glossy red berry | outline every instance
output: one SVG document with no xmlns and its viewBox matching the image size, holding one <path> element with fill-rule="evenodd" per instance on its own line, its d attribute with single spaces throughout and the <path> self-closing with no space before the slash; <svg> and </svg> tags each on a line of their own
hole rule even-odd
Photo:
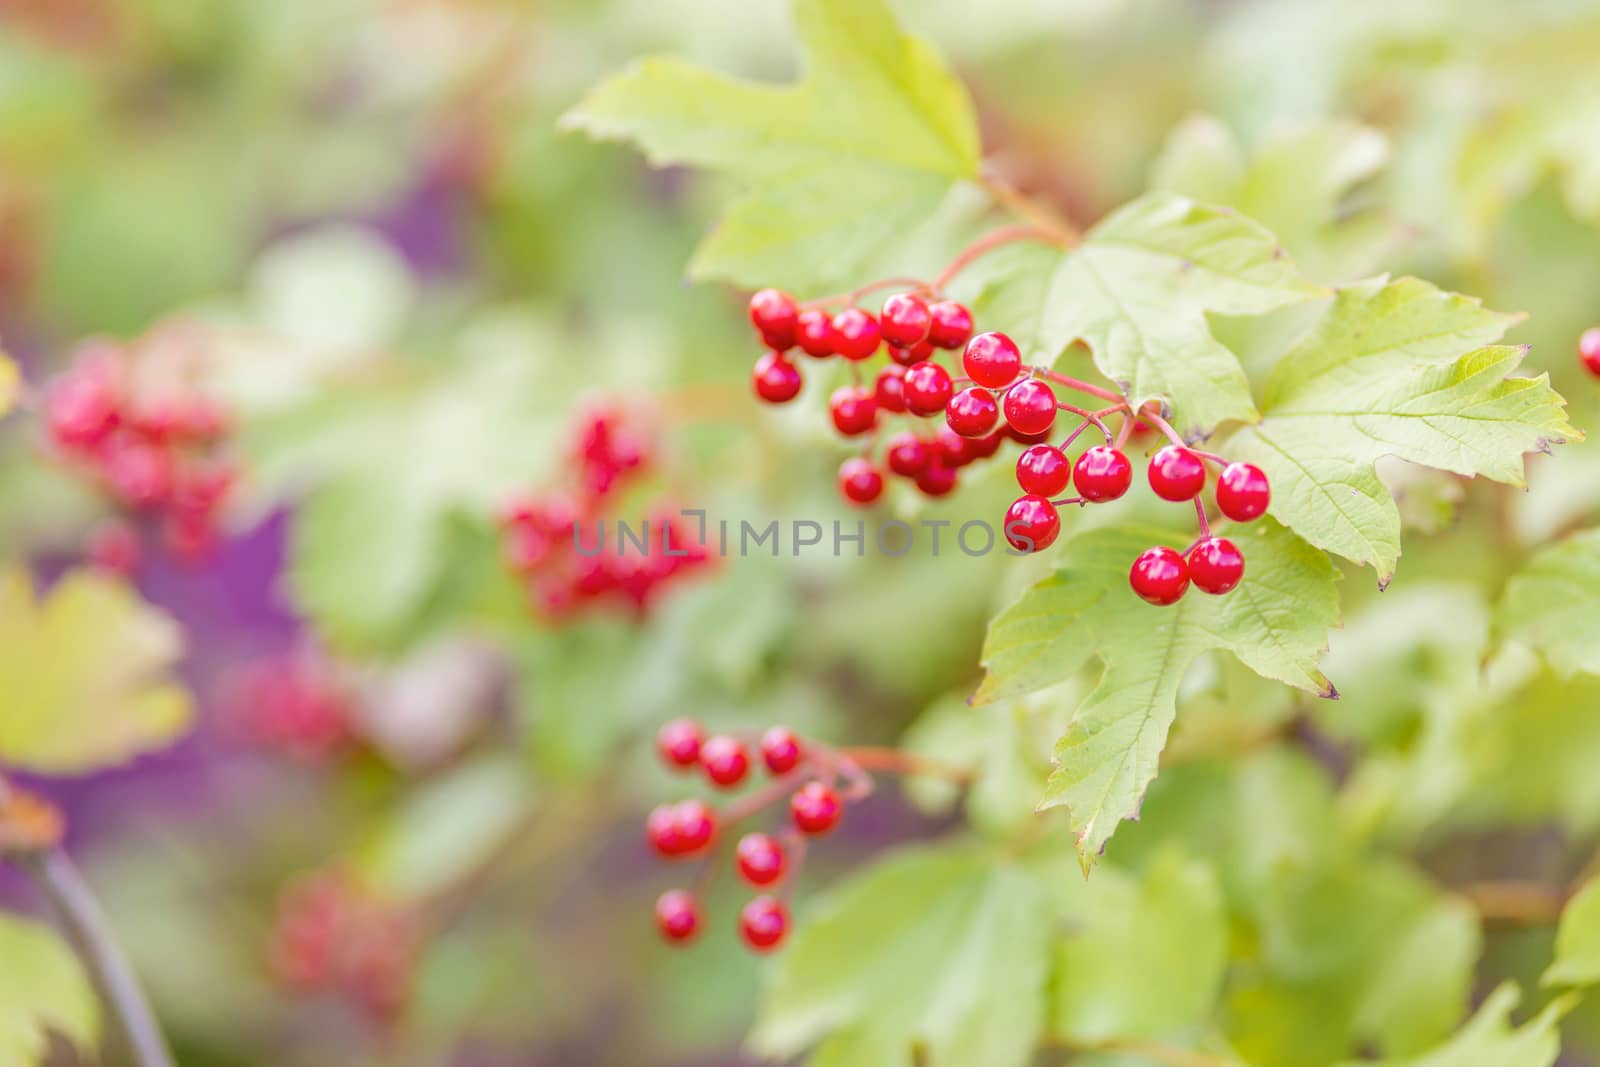
<svg viewBox="0 0 1600 1067">
<path fill-rule="evenodd" d="M 1058 537 L 1060 530 L 1060 517 L 1056 508 L 1046 497 L 1030 494 L 1015 500 L 1005 514 L 1004 531 L 1007 541 L 1017 550 L 1023 552 L 1037 552 L 1049 547 Z"/>
<path fill-rule="evenodd" d="M 797 322 L 799 310 L 793 297 L 780 290 L 768 288 L 759 291 L 751 296 L 748 310 L 750 321 L 769 348 L 780 351 L 788 349 L 795 344 Z"/>
<path fill-rule="evenodd" d="M 1226 538 L 1210 537 L 1200 541 L 1190 551 L 1187 558 L 1189 576 L 1196 588 L 1213 595 L 1225 594 L 1235 588 L 1243 577 L 1245 563 L 1243 555 L 1234 543 Z"/>
<path fill-rule="evenodd" d="M 915 484 L 922 494 L 931 498 L 939 498 L 949 495 L 956 487 L 958 480 L 958 472 L 941 457 L 935 457 L 915 476 Z"/>
<path fill-rule="evenodd" d="M 791 816 L 797 828 L 804 833 L 810 835 L 825 834 L 834 828 L 842 815 L 843 806 L 838 794 L 831 788 L 819 782 L 812 781 L 805 784 L 791 796 L 790 803 Z"/>
<path fill-rule="evenodd" d="M 1064 453 L 1052 445 L 1041 443 L 1027 447 L 1017 459 L 1016 476 L 1019 486 L 1027 493 L 1049 498 L 1060 494 L 1070 484 L 1072 476 L 1072 465 Z"/>
<path fill-rule="evenodd" d="M 799 737 L 786 727 L 774 726 L 764 732 L 760 740 L 760 748 L 763 760 L 769 772 L 775 775 L 782 775 L 794 769 L 803 757 L 804 749 Z"/>
<path fill-rule="evenodd" d="M 840 311 L 833 319 L 833 348 L 847 359 L 858 361 L 867 359 L 876 353 L 882 341 L 879 323 L 869 312 L 853 307 Z"/>
<path fill-rule="evenodd" d="M 991 457 L 996 453 L 1007 438 L 1006 428 L 1002 426 L 985 436 L 968 442 L 968 451 L 972 460 Z"/>
<path fill-rule="evenodd" d="M 796 342 L 807 355 L 817 358 L 825 358 L 836 354 L 835 343 L 836 339 L 831 317 L 821 308 L 805 308 L 798 313 L 796 325 Z"/>
<path fill-rule="evenodd" d="M 1246 522 L 1254 520 L 1264 514 L 1270 503 L 1270 488 L 1266 474 L 1253 465 L 1241 462 L 1227 464 L 1219 477 L 1216 493 L 1218 509 L 1227 517 L 1235 521 Z"/>
<path fill-rule="evenodd" d="M 943 299 L 929 305 L 931 322 L 928 340 L 935 347 L 945 349 L 956 349 L 962 347 L 972 335 L 973 321 L 970 311 L 958 302 Z"/>
<path fill-rule="evenodd" d="M 700 927 L 701 917 L 697 903 L 690 892 L 683 890 L 670 890 L 660 896 L 655 905 L 655 917 L 658 929 L 664 938 L 673 943 L 684 943 L 694 939 Z"/>
<path fill-rule="evenodd" d="M 1600 327 L 1593 327 L 1584 331 L 1580 336 L 1578 344 L 1578 353 L 1582 362 L 1592 375 L 1600 376 Z"/>
<path fill-rule="evenodd" d="M 901 432 L 890 438 L 886 447 L 886 462 L 891 472 L 904 477 L 914 477 L 922 471 L 929 461 L 932 449 L 928 443 L 910 432 Z"/>
<path fill-rule="evenodd" d="M 1089 448 L 1078 458 L 1073 470 L 1073 482 L 1078 494 L 1086 500 L 1096 503 L 1111 501 L 1122 497 L 1130 487 L 1133 475 L 1131 462 L 1122 451 L 1107 445 Z"/>
<path fill-rule="evenodd" d="M 787 931 L 789 918 L 783 902 L 768 896 L 760 896 L 749 902 L 740 912 L 739 927 L 742 938 L 749 947 L 759 952 L 768 951 L 778 946 L 784 938 Z"/>
<path fill-rule="evenodd" d="M 1174 549 L 1166 546 L 1157 546 L 1146 550 L 1137 557 L 1130 571 L 1130 585 L 1141 598 L 1155 605 L 1169 605 L 1178 601 L 1184 594 L 1190 582 L 1189 570 L 1183 556 Z"/>
<path fill-rule="evenodd" d="M 890 345 L 888 349 L 891 360 L 896 364 L 908 367 L 929 359 L 934 350 L 934 346 L 925 340 L 909 347 Z"/>
<path fill-rule="evenodd" d="M 752 373 L 752 385 L 757 396 L 768 403 L 781 404 L 793 399 L 801 391 L 802 378 L 798 368 L 778 352 L 768 352 L 758 359 Z"/>
<path fill-rule="evenodd" d="M 731 787 L 743 780 L 749 769 L 749 756 L 743 744 L 735 738 L 720 734 L 707 739 L 701 744 L 699 758 L 708 779 L 718 787 Z"/>
<path fill-rule="evenodd" d="M 947 466 L 954 470 L 966 465 L 976 458 L 978 445 L 976 439 L 962 437 L 946 423 L 940 425 L 936 431 L 933 443 L 938 457 Z"/>
<path fill-rule="evenodd" d="M 1022 371 L 1022 358 L 1020 349 L 1006 334 L 998 332 L 986 332 L 973 337 L 967 344 L 963 358 L 963 366 L 967 375 L 980 385 L 998 389 L 1010 385 Z"/>
<path fill-rule="evenodd" d="M 931 416 L 944 411 L 953 393 L 953 386 L 950 374 L 940 365 L 927 360 L 908 368 L 904 381 L 904 391 L 907 409 L 912 413 L 921 416 Z"/>
<path fill-rule="evenodd" d="M 1006 391 L 1003 406 L 1008 425 L 1020 433 L 1026 435 L 1037 435 L 1047 432 L 1053 424 L 1057 410 L 1057 401 L 1052 389 L 1044 382 L 1034 379 L 1025 379 L 1012 386 Z"/>
<path fill-rule="evenodd" d="M 985 436 L 993 429 L 999 418 L 999 408 L 991 393 L 981 386 L 973 386 L 954 394 L 946 404 L 946 418 L 948 426 L 963 437 L 974 438 Z"/>
<path fill-rule="evenodd" d="M 782 878 L 786 862 L 786 856 L 780 843 L 770 835 L 762 833 L 750 833 L 741 838 L 736 848 L 736 862 L 740 875 L 749 883 L 755 886 L 764 886 L 772 884 Z"/>
<path fill-rule="evenodd" d="M 838 473 L 838 485 L 841 493 L 847 500 L 860 505 L 869 505 L 881 496 L 884 486 L 883 476 L 869 460 L 861 457 L 853 457 L 843 462 Z"/>
<path fill-rule="evenodd" d="M 904 394 L 904 384 L 905 368 L 894 364 L 889 364 L 880 371 L 875 380 L 874 394 L 878 407 L 886 412 L 901 413 L 906 412 L 906 404 Z"/>
<path fill-rule="evenodd" d="M 876 424 L 877 406 L 873 392 L 862 386 L 851 385 L 838 388 L 830 398 L 830 411 L 833 422 L 840 433 L 850 437 L 870 432 Z"/>
<path fill-rule="evenodd" d="M 932 318 L 928 305 L 922 298 L 910 293 L 903 293 L 889 296 L 883 304 L 880 316 L 880 328 L 884 341 L 893 346 L 910 347 L 923 342 L 928 336 L 932 323 Z"/>
<path fill-rule="evenodd" d="M 693 767 L 698 763 L 703 736 L 703 731 L 698 723 L 688 718 L 676 718 L 665 723 L 656 734 L 656 746 L 659 757 L 668 767 L 683 770 Z"/>
<path fill-rule="evenodd" d="M 1188 449 L 1177 445 L 1167 445 L 1156 452 L 1149 464 L 1147 474 L 1151 488 L 1162 499 L 1175 502 L 1191 500 L 1200 493 L 1206 481 L 1206 468 L 1200 457 Z"/>
</svg>

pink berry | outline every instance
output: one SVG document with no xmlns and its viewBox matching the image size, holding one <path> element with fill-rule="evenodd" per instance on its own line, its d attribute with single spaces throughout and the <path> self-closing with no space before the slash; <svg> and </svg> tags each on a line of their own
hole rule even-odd
<svg viewBox="0 0 1600 1067">
<path fill-rule="evenodd" d="M 834 349 L 848 359 L 855 361 L 865 360 L 875 354 L 881 343 L 881 333 L 878 321 L 867 311 L 852 307 L 839 312 L 833 319 Z"/>
<path fill-rule="evenodd" d="M 749 770 L 749 756 L 743 744 L 735 738 L 723 734 L 706 739 L 700 746 L 699 759 L 708 779 L 715 785 L 724 788 L 736 785 L 743 780 Z"/>
<path fill-rule="evenodd" d="M 1234 543 L 1226 538 L 1211 537 L 1199 541 L 1188 554 L 1187 563 L 1189 576 L 1196 588 L 1208 594 L 1221 595 L 1233 590 L 1243 578 L 1245 562 L 1243 555 Z"/>
<path fill-rule="evenodd" d="M 814 781 L 807 783 L 791 796 L 790 807 L 794 823 L 801 832 L 810 835 L 820 835 L 832 831 L 842 815 L 843 805 L 838 795 L 832 788 Z"/>
<path fill-rule="evenodd" d="M 1190 580 L 1188 566 L 1182 555 L 1168 546 L 1157 546 L 1146 550 L 1137 557 L 1130 571 L 1130 584 L 1137 595 L 1151 604 L 1166 606 L 1177 602 L 1187 590 Z"/>
<path fill-rule="evenodd" d="M 741 838 L 736 848 L 736 862 L 740 875 L 750 884 L 756 886 L 770 885 L 782 878 L 785 868 L 786 858 L 783 848 L 775 838 L 763 833 L 750 833 Z"/>
<path fill-rule="evenodd" d="M 946 418 L 948 426 L 963 437 L 972 438 L 984 436 L 993 429 L 999 418 L 999 408 L 991 393 L 981 386 L 972 386 L 953 395 L 946 404 Z"/>
<path fill-rule="evenodd" d="M 1020 552 L 1037 552 L 1049 547 L 1058 537 L 1060 530 L 1060 516 L 1054 505 L 1046 497 L 1030 494 L 1022 497 L 1012 503 L 1005 515 L 1004 531 L 1007 541 Z"/>
<path fill-rule="evenodd" d="M 1267 477 L 1260 469 L 1248 463 L 1235 462 L 1227 465 L 1219 476 L 1216 493 L 1218 508 L 1226 517 L 1239 522 L 1251 521 L 1264 514 L 1270 503 L 1270 488 Z"/>
<path fill-rule="evenodd" d="M 1089 448 L 1078 458 L 1073 471 L 1073 482 L 1080 496 L 1089 502 L 1099 503 L 1117 499 L 1124 495 L 1131 485 L 1133 474 L 1131 462 L 1123 452 L 1108 445 Z"/>
<path fill-rule="evenodd" d="M 740 912 L 739 927 L 742 938 L 751 949 L 760 952 L 768 951 L 779 945 L 786 935 L 789 918 L 783 902 L 767 896 L 760 896 L 749 902 Z"/>
<path fill-rule="evenodd" d="M 1206 481 L 1206 471 L 1202 459 L 1189 449 L 1174 445 L 1167 445 L 1157 451 L 1150 461 L 1147 474 L 1152 490 L 1163 499 L 1175 502 L 1191 500 L 1200 493 Z"/>
<path fill-rule="evenodd" d="M 923 361 L 908 368 L 904 381 L 904 392 L 907 408 L 913 415 L 930 416 L 944 411 L 952 395 L 953 385 L 949 374 L 943 367 L 930 361 Z"/>
<path fill-rule="evenodd" d="M 798 395 L 803 383 L 799 370 L 779 352 L 768 352 L 758 359 L 752 373 L 752 382 L 755 393 L 763 401 L 774 404 L 786 403 Z"/>
<path fill-rule="evenodd" d="M 927 338 L 932 324 L 932 317 L 926 302 L 914 294 L 904 293 L 890 296 L 883 304 L 879 321 L 883 339 L 890 345 L 906 348 L 919 344 Z"/>
<path fill-rule="evenodd" d="M 1052 389 L 1045 383 L 1036 379 L 1025 379 L 1010 387 L 1005 393 L 1003 408 L 1008 425 L 1023 435 L 1038 435 L 1047 432 L 1053 424 L 1057 410 L 1057 401 Z"/>
<path fill-rule="evenodd" d="M 1593 327 L 1584 331 L 1580 336 L 1578 347 L 1578 352 L 1581 360 L 1590 373 L 1600 377 L 1600 327 Z"/>
<path fill-rule="evenodd" d="M 138 567 L 143 554 L 138 532 L 132 524 L 120 519 L 110 519 L 97 526 L 91 534 L 86 549 L 86 559 L 89 564 L 99 570 L 124 577 L 131 576 Z"/>
<path fill-rule="evenodd" d="M 660 895 L 655 906 L 655 917 L 658 929 L 664 938 L 672 943 L 684 943 L 693 939 L 700 928 L 701 918 L 698 906 L 692 894 L 684 890 L 670 890 Z"/>
<path fill-rule="evenodd" d="M 797 735 L 784 726 L 774 726 L 765 731 L 760 741 L 760 748 L 763 760 L 769 772 L 775 775 L 782 775 L 794 769 L 799 763 L 804 753 L 803 745 Z"/>
<path fill-rule="evenodd" d="M 756 292 L 750 299 L 748 311 L 751 323 L 762 337 L 764 343 L 773 350 L 782 351 L 794 345 L 796 337 L 796 327 L 799 310 L 793 297 L 779 290 L 768 288 Z"/>
<path fill-rule="evenodd" d="M 1020 349 L 1005 333 L 987 332 L 973 337 L 967 344 L 963 358 L 963 365 L 967 375 L 980 385 L 996 389 L 1004 388 L 1014 381 L 1023 368 Z"/>
<path fill-rule="evenodd" d="M 1052 445 L 1042 443 L 1029 446 L 1017 457 L 1016 476 L 1019 486 L 1027 493 L 1049 498 L 1060 494 L 1070 484 L 1072 476 L 1072 466 L 1064 453 Z"/>
<path fill-rule="evenodd" d="M 884 486 L 883 476 L 869 460 L 861 457 L 853 457 L 843 462 L 838 473 L 838 483 L 841 494 L 848 500 L 858 505 L 869 505 L 881 496 Z"/>
<path fill-rule="evenodd" d="M 692 719 L 684 717 L 670 720 L 661 727 L 656 736 L 657 753 L 663 763 L 672 768 L 683 770 L 694 766 L 698 763 L 703 736 L 703 732 L 699 724 Z"/>
</svg>

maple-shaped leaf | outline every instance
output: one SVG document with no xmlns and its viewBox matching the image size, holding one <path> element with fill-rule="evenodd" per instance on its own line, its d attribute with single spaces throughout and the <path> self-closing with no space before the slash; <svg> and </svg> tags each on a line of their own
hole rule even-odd
<svg viewBox="0 0 1600 1067">
<path fill-rule="evenodd" d="M 1552 1067 L 1560 1051 L 1560 1021 L 1577 1002 L 1570 996 L 1558 998 L 1521 1026 L 1512 1026 L 1510 1016 L 1520 999 L 1515 983 L 1505 983 L 1489 995 L 1472 1018 L 1454 1035 L 1442 1044 L 1420 1055 L 1348 1062 L 1339 1067 Z"/>
<path fill-rule="evenodd" d="M 861 266 L 925 220 L 957 183 L 977 178 L 981 152 L 973 109 L 965 89 L 924 41 L 901 32 L 884 0 L 795 0 L 795 26 L 805 54 L 805 78 L 782 87 L 735 80 L 669 57 L 646 58 L 599 86 L 562 120 L 599 138 L 635 141 L 655 165 L 685 164 L 727 173 L 744 189 L 690 264 L 693 276 L 803 290 L 855 283 Z"/>
<path fill-rule="evenodd" d="M 977 704 L 1028 693 L 1067 679 L 1093 655 L 1104 663 L 1104 672 L 1055 748 L 1057 766 L 1048 783 L 1042 807 L 1067 805 L 1081 861 L 1088 868 L 1122 820 L 1133 816 L 1156 770 L 1174 716 L 1177 691 L 1187 668 L 1205 651 L 1226 650 L 1259 674 L 1329 698 L 1337 694 L 1316 665 L 1339 614 L 1334 570 L 1326 555 L 1267 520 L 1251 528 L 1227 531 L 1247 560 L 1243 583 L 1226 596 L 1212 597 L 1193 589 L 1174 607 L 1154 607 L 1141 600 L 1129 589 L 1128 572 L 1138 553 L 1154 544 L 1182 545 L 1170 530 L 1109 527 L 1076 536 L 1061 549 L 1063 565 L 990 622 L 982 657 L 987 674 L 973 701 Z"/>
<path fill-rule="evenodd" d="M 1546 378 L 1511 377 L 1526 352 L 1522 347 L 1490 346 L 1518 317 L 1490 312 L 1473 299 L 1445 292 L 1412 277 L 1390 281 L 1381 277 L 1342 287 L 1318 322 L 1275 366 L 1265 386 L 1262 422 L 1233 433 L 1216 448 L 1231 459 L 1253 462 L 1267 473 L 1273 487 L 1272 514 L 1312 544 L 1378 570 L 1380 585 L 1389 582 L 1400 554 L 1401 514 L 1373 468 L 1386 455 L 1443 471 L 1521 485 L 1524 479 L 1524 454 L 1579 435 L 1566 419 L 1563 399 L 1551 389 Z"/>
<path fill-rule="evenodd" d="M 167 615 L 143 603 L 126 583 L 86 571 L 73 571 L 59 581 L 42 601 L 36 600 L 31 580 L 19 568 L 0 572 L 0 762 L 43 773 L 79 773 L 116 763 L 171 742 L 187 728 L 192 714 L 189 695 L 172 673 L 183 648 L 179 628 Z"/>
<path fill-rule="evenodd" d="M 1076 340 L 1087 344 L 1101 373 L 1118 385 L 1136 406 L 1155 399 L 1171 406 L 1176 424 L 1187 434 L 1207 432 L 1226 420 L 1253 420 L 1256 415 L 1248 379 L 1235 354 L 1214 337 L 1207 315 L 1256 316 L 1325 292 L 1302 277 L 1269 230 L 1233 210 L 1208 206 L 1169 192 L 1153 192 L 1125 205 L 1093 227 L 1077 247 L 1065 250 L 1029 246 L 1009 252 L 979 274 L 981 289 L 975 309 L 982 321 L 999 323 L 1020 345 L 1030 362 L 1052 364 Z"/>
</svg>

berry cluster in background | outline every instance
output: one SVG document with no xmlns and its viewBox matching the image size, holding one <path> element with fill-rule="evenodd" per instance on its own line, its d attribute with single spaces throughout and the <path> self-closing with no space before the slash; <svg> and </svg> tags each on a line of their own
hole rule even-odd
<svg viewBox="0 0 1600 1067">
<path fill-rule="evenodd" d="M 702 799 L 692 798 L 656 806 L 646 820 L 646 839 L 655 853 L 667 861 L 708 855 L 739 825 L 787 801 L 787 825 L 742 833 L 733 849 L 732 866 L 742 881 L 758 892 L 740 911 L 737 928 L 744 945 L 759 953 L 774 949 L 783 941 L 789 926 L 788 900 L 810 839 L 829 833 L 838 825 L 848 804 L 866 797 L 873 789 L 872 770 L 906 773 L 958 774 L 893 749 L 833 748 L 799 736 L 784 726 L 774 726 L 757 737 L 735 733 L 710 735 L 693 719 L 681 718 L 665 723 L 656 736 L 656 752 L 663 765 L 678 773 L 700 772 L 716 790 L 733 790 L 748 782 L 758 762 L 770 781 L 719 810 Z M 704 921 L 700 902 L 719 861 L 709 861 L 695 889 L 672 889 L 659 896 L 654 914 L 660 934 L 671 943 L 689 942 L 701 933 Z"/>
<path fill-rule="evenodd" d="M 93 342 L 77 355 L 70 367 L 47 386 L 43 400 L 43 423 L 50 448 L 90 477 L 121 513 L 95 530 L 86 547 L 87 558 L 98 567 L 126 574 L 137 568 L 143 554 L 140 527 L 130 520 L 147 520 L 159 525 L 162 542 L 173 555 L 185 561 L 203 560 L 213 552 L 218 541 L 218 516 L 235 482 L 236 469 L 225 453 L 230 422 L 221 408 L 167 365 L 137 366 L 124 349 L 109 342 Z"/>
<path fill-rule="evenodd" d="M 889 295 L 877 316 L 853 304 L 862 293 L 901 283 L 894 279 L 848 295 L 803 304 L 778 289 L 759 290 L 749 301 L 749 320 L 768 349 L 752 372 L 756 395 L 770 403 L 787 403 L 799 394 L 803 377 L 790 352 L 796 348 L 815 360 L 838 356 L 849 362 L 856 381 L 833 392 L 829 404 L 833 426 L 846 438 L 869 437 L 866 451 L 845 461 L 838 472 L 840 493 L 853 504 L 872 505 L 885 491 L 884 470 L 911 480 L 925 496 L 940 497 L 954 490 L 960 466 L 993 455 L 1008 438 L 1025 446 L 1015 465 L 1021 495 L 1003 517 L 1006 540 L 1019 552 L 1037 552 L 1055 543 L 1061 531 L 1060 507 L 1119 500 L 1133 484 L 1133 465 L 1122 447 L 1135 431 L 1159 431 L 1171 442 L 1153 455 L 1147 471 L 1150 488 L 1164 501 L 1194 501 L 1201 537 L 1185 552 L 1158 546 L 1138 556 L 1129 575 L 1133 591 L 1153 605 L 1175 604 L 1191 585 L 1216 596 L 1233 590 L 1243 577 L 1244 558 L 1233 541 L 1212 535 L 1200 494 L 1207 481 L 1207 463 L 1219 465 L 1215 504 L 1223 516 L 1242 523 L 1260 517 L 1271 500 L 1266 476 L 1258 468 L 1190 448 L 1151 404 L 1135 411 L 1118 392 L 1025 363 L 1021 349 L 1005 332 L 973 333 L 972 313 L 958 302 L 932 298 L 933 286 Z M 893 433 L 884 443 L 882 467 L 872 457 L 882 416 L 929 418 L 942 414 L 943 422 L 932 435 L 910 430 Z M 1105 438 L 1072 460 L 1066 450 L 1091 427 Z M 882 351 L 890 356 L 869 387 L 858 367 Z M 1057 387 L 1104 402 L 1096 411 L 1060 400 Z M 938 352 L 961 350 L 961 378 L 937 362 Z M 1048 441 L 1063 411 L 1077 422 L 1057 445 Z M 848 305 L 830 316 L 826 307 L 841 301 Z M 1600 331 L 1596 331 L 1593 346 L 1600 362 Z M 1115 434 L 1106 422 L 1121 419 Z"/>
<path fill-rule="evenodd" d="M 236 667 L 226 681 L 224 705 L 229 711 L 228 723 L 234 733 L 247 745 L 306 764 L 322 764 L 347 751 L 354 742 L 354 697 L 335 664 L 310 649 L 300 649 L 264 658 Z"/>
<path fill-rule="evenodd" d="M 419 940 L 418 921 L 408 909 L 381 896 L 348 871 L 337 869 L 307 874 L 283 889 L 270 939 L 270 959 L 273 976 L 283 988 L 304 995 L 326 995 L 344 999 L 376 1026 L 396 1023 L 407 1005 Z"/>
<path fill-rule="evenodd" d="M 676 509 L 657 502 L 638 509 L 639 519 L 618 509 L 623 494 L 651 471 L 656 452 L 639 418 L 617 407 L 602 407 L 581 415 L 571 431 L 566 485 L 514 499 L 500 514 L 502 555 L 507 568 L 524 584 L 533 610 L 545 619 L 560 620 L 607 604 L 624 606 L 642 615 L 666 585 L 706 569 L 711 557 L 697 538 L 691 537 Z M 627 522 L 639 545 L 622 536 L 617 520 Z"/>
</svg>

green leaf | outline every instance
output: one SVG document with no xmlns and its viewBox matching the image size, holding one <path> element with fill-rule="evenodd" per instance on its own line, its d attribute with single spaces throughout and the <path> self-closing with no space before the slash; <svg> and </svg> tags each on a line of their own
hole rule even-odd
<svg viewBox="0 0 1600 1067">
<path fill-rule="evenodd" d="M 728 173 L 745 191 L 699 249 L 690 268 L 693 275 L 758 285 L 777 284 L 803 290 L 853 283 L 862 265 L 927 218 L 958 182 L 977 178 L 980 153 L 974 110 L 965 90 L 926 43 L 901 32 L 884 0 L 794 0 L 794 17 L 806 59 L 804 80 L 784 88 L 737 81 L 664 56 L 644 59 L 592 91 L 562 122 L 599 138 L 634 140 L 654 165 L 686 164 Z"/>
<path fill-rule="evenodd" d="M 985 318 L 1004 323 L 1032 362 L 1052 363 L 1077 339 L 1089 345 L 1099 370 L 1122 388 L 1136 406 L 1151 399 L 1170 402 L 1177 424 L 1186 433 L 1208 431 L 1222 421 L 1256 419 L 1249 383 L 1235 355 L 1213 336 L 1206 315 L 1257 315 L 1316 296 L 1322 291 L 1302 277 L 1268 230 L 1231 210 L 1207 206 L 1171 193 L 1155 192 L 1127 204 L 1096 225 L 1077 248 L 1067 251 L 1031 249 L 1014 252 L 990 273 L 991 280 L 977 308 Z"/>
<path fill-rule="evenodd" d="M 1547 1005 L 1537 1016 L 1517 1028 L 1510 1025 L 1510 1014 L 1520 999 L 1514 983 L 1505 983 L 1490 994 L 1473 1018 L 1456 1034 L 1439 1046 L 1423 1054 L 1403 1058 L 1351 1061 L 1341 1067 L 1552 1067 L 1560 1051 L 1559 1021 L 1577 1002 L 1573 997 L 1560 998 Z"/>
<path fill-rule="evenodd" d="M 1600 595 L 1600 530 L 1584 530 L 1540 552 L 1508 582 L 1504 596 L 1496 610 L 1495 627 L 1501 638 L 1518 641 L 1538 651 L 1563 678 L 1581 672 L 1600 675 L 1600 630 L 1594 618 L 1593 599 Z"/>
<path fill-rule="evenodd" d="M 1277 364 L 1265 387 L 1262 422 L 1231 435 L 1218 449 L 1231 458 L 1255 463 L 1268 473 L 1273 487 L 1272 514 L 1319 548 L 1378 567 L 1380 585 L 1389 582 L 1400 553 L 1400 514 L 1373 467 L 1381 457 L 1391 456 L 1454 473 L 1522 485 L 1524 454 L 1578 435 L 1565 417 L 1562 400 L 1545 378 L 1509 378 L 1526 353 L 1521 347 L 1480 347 L 1498 338 L 1516 318 L 1487 311 L 1475 300 L 1441 291 L 1417 279 L 1374 279 L 1340 289 L 1319 323 Z"/>
<path fill-rule="evenodd" d="M 183 650 L 180 630 L 168 616 L 144 604 L 126 584 L 95 573 L 74 570 L 61 579 L 42 602 L 36 601 L 31 581 L 20 569 L 0 571 L 0 761 L 40 773 L 75 774 L 118 763 L 171 742 L 188 727 L 192 713 L 189 695 L 171 673 Z"/>
<path fill-rule="evenodd" d="M 98 1004 L 92 987 L 79 962 L 65 942 L 48 927 L 0 913 L 0 959 L 6 964 L 0 968 L 0 1062 L 9 1067 L 32 1067 L 44 1063 L 51 1033 L 61 1036 L 83 1051 L 91 1050 L 98 1040 L 99 1020 Z"/>
<path fill-rule="evenodd" d="M 1032 1058 L 1044 1011 L 1049 944 L 1037 927 L 1048 900 L 1039 873 L 1003 860 L 990 851 L 962 846 L 905 851 L 884 861 L 830 895 L 802 923 L 777 964 L 765 992 L 751 1044 L 762 1055 L 787 1058 L 820 1041 L 812 1067 L 908 1067 L 920 1063 L 1021 1067 Z"/>
<path fill-rule="evenodd" d="M 1591 880 L 1564 906 L 1557 931 L 1554 959 L 1542 978 L 1543 985 L 1591 985 L 1600 981 L 1600 881 Z"/>
<path fill-rule="evenodd" d="M 1037 690 L 1068 678 L 1093 655 L 1105 663 L 1101 679 L 1054 750 L 1058 767 L 1050 780 L 1041 806 L 1068 805 L 1081 859 L 1087 869 L 1122 820 L 1134 816 L 1156 769 L 1174 715 L 1177 690 L 1187 669 L 1204 651 L 1227 650 L 1257 673 L 1329 698 L 1336 692 L 1317 668 L 1318 657 L 1339 617 L 1334 568 L 1322 553 L 1270 522 L 1233 532 L 1247 560 L 1245 580 L 1224 598 L 1192 594 L 1173 607 L 1157 608 L 1138 599 L 1128 587 L 1128 570 L 1139 552 L 1154 544 L 1180 544 L 1169 530 L 1109 527 L 1074 538 L 1061 553 L 1068 562 L 993 620 L 983 647 L 983 664 L 988 672 L 973 702 L 984 703 Z"/>
<path fill-rule="evenodd" d="M 1212 1014 L 1227 961 L 1227 926 L 1221 891 L 1210 865 L 1169 850 L 1161 853 L 1138 879 L 1108 866 L 1086 883 L 1084 903 L 1068 913 L 1066 935 L 1057 951 L 1052 1030 L 1073 1044 L 1092 1045 L 1114 1040 L 1151 1039 L 1201 1026 Z"/>
</svg>

